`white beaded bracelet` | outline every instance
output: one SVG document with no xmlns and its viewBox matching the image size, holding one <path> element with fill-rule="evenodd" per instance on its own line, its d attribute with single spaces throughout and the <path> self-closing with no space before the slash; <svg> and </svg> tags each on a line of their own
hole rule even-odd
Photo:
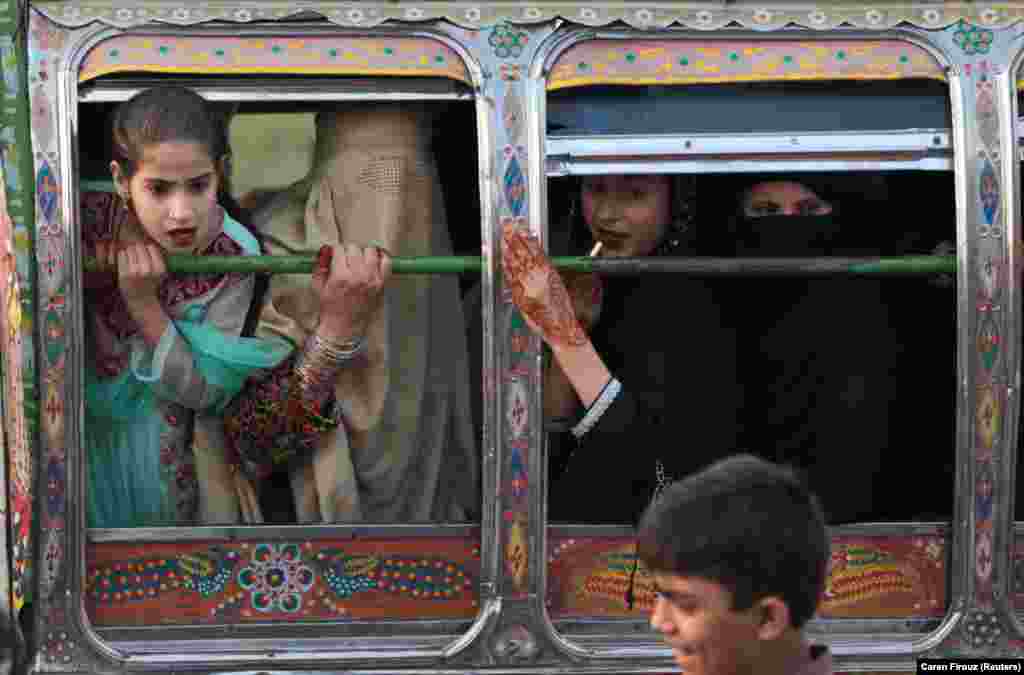
<svg viewBox="0 0 1024 675">
<path fill-rule="evenodd" d="M 578 439 L 582 438 L 598 421 L 612 404 L 620 392 L 622 387 L 620 382 L 613 377 L 606 384 L 597 398 L 588 409 L 584 416 L 577 425 L 572 428 L 572 434 Z"/>
</svg>

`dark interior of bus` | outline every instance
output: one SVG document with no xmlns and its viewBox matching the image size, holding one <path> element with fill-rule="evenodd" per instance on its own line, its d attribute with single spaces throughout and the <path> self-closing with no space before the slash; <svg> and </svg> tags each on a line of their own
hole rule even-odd
<svg viewBox="0 0 1024 675">
<path fill-rule="evenodd" d="M 955 242 L 956 224 L 949 96 L 945 83 L 920 79 L 896 82 L 762 83 L 630 87 L 598 86 L 554 91 L 547 96 L 549 156 L 558 159 L 558 170 L 587 175 L 627 170 L 634 158 L 616 155 L 616 142 L 630 148 L 629 155 L 650 153 L 632 173 L 645 173 L 660 160 L 665 172 L 677 174 L 674 190 L 687 191 L 691 255 L 721 257 L 737 256 L 739 195 L 759 181 L 797 181 L 831 204 L 838 227 L 827 247 L 828 255 L 879 256 L 927 255 Z M 855 521 L 949 521 L 954 502 L 956 379 L 956 289 L 950 275 L 912 278 L 856 279 L 834 285 L 835 300 L 780 332 L 811 346 L 769 354 L 758 340 L 739 341 L 739 377 L 747 390 L 775 392 L 784 398 L 813 376 L 809 363 L 828 363 L 815 354 L 823 349 L 861 364 L 885 399 L 874 416 L 845 416 L 834 408 L 824 419 L 804 420 L 800 428 L 848 429 L 851 437 L 834 447 L 818 447 L 814 434 L 771 423 L 773 400 L 747 396 L 739 424 L 762 417 L 757 433 L 741 436 L 743 449 L 799 467 L 822 497 L 828 513 L 835 495 L 850 494 L 849 480 L 872 481 L 872 508 L 858 513 Z M 792 307 L 821 280 L 717 278 L 668 278 L 665 284 L 709 284 L 739 336 L 778 334 Z M 566 223 L 582 179 L 572 176 L 549 180 L 550 228 L 577 233 L 584 227 L 580 219 Z M 829 453 L 853 454 L 875 470 L 843 475 L 851 461 Z M 820 400 L 797 391 L 794 398 L 806 401 L 805 416 L 816 417 Z M 821 396 L 828 396 L 827 379 L 842 369 L 818 372 Z M 860 434 L 857 420 L 881 427 L 876 433 Z M 829 516 L 833 525 L 854 521 Z M 846 333 L 829 330 L 835 324 L 846 326 Z M 552 234 L 552 241 L 579 238 Z M 789 359 L 780 369 L 777 359 Z"/>
<path fill-rule="evenodd" d="M 888 364 L 890 394 L 887 445 L 861 448 L 863 460 L 881 466 L 874 479 L 874 507 L 869 516 L 858 521 L 947 521 L 951 518 L 954 492 L 956 383 L 956 293 L 954 280 L 944 275 L 885 279 L 879 283 L 885 308 L 859 315 L 863 308 L 847 303 L 828 316 L 819 316 L 819 322 L 844 321 L 850 332 L 846 343 L 820 345 L 837 352 L 866 349 L 877 344 L 877 358 Z M 819 174 L 808 178 L 835 207 L 841 224 L 840 237 L 857 242 L 858 254 L 866 257 L 929 254 L 944 242 L 956 241 L 953 174 L 899 171 Z M 696 255 L 727 256 L 737 193 L 764 175 L 706 174 L 689 177 L 694 196 L 693 213 L 697 244 Z M 740 302 L 747 293 L 752 304 L 761 303 L 780 287 L 792 292 L 793 283 L 816 283 L 812 280 L 744 278 L 733 279 L 668 277 L 664 284 L 709 284 L 724 302 Z M 568 178 L 549 181 L 551 230 L 570 226 L 556 221 L 556 214 L 569 212 L 572 195 L 579 192 L 579 179 Z M 774 437 L 746 438 L 746 450 L 799 467 L 816 462 L 808 452 L 776 454 Z M 741 376 L 746 387 L 770 386 L 770 372 L 759 368 L 759 357 L 745 359 Z M 737 333 L 759 333 L 771 317 L 741 311 L 732 313 Z M 797 330 L 812 334 L 823 326 L 812 319 Z M 831 486 L 819 480 L 814 489 L 827 493 Z M 827 423 L 842 426 L 845 420 L 840 416 Z M 848 478 L 836 472 L 834 481 L 843 482 Z M 885 338 L 865 340 L 874 334 Z M 826 447 L 814 451 L 827 454 Z M 577 248 L 574 255 L 587 253 Z"/>
</svg>

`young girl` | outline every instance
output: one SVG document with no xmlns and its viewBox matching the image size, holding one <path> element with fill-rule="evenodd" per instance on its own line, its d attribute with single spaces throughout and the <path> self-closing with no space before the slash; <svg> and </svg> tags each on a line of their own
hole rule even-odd
<svg viewBox="0 0 1024 675">
<path fill-rule="evenodd" d="M 158 87 L 142 92 L 118 108 L 113 121 L 112 187 L 83 186 L 83 233 L 86 255 L 94 255 L 117 272 L 86 276 L 86 330 L 90 348 L 87 356 L 85 445 L 87 457 L 89 527 L 167 526 L 194 523 L 258 522 L 260 518 L 253 492 L 227 455 L 219 412 L 237 394 L 249 373 L 279 364 L 292 348 L 285 342 L 240 337 L 254 293 L 255 276 L 236 274 L 167 275 L 164 256 L 170 254 L 231 256 L 260 254 L 256 238 L 221 206 L 233 206 L 227 191 L 229 152 L 225 125 L 202 97 L 183 87 Z"/>
</svg>

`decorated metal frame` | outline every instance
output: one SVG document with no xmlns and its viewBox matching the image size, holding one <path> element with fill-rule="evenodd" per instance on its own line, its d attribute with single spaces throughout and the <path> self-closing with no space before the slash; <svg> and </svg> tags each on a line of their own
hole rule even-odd
<svg viewBox="0 0 1024 675">
<path fill-rule="evenodd" d="M 0 213 L 0 295 L 3 299 L 4 423 L 8 476 L 0 488 L 0 548 L 12 536 L 13 562 L 0 568 L 0 632 L 20 606 L 29 582 L 34 590 L 35 636 L 33 672 L 103 672 L 204 670 L 507 671 L 592 670 L 618 672 L 673 670 L 670 652 L 645 627 L 652 589 L 642 571 L 637 580 L 637 606 L 630 612 L 621 599 L 634 552 L 627 528 L 546 525 L 539 343 L 519 317 L 501 283 L 495 243 L 508 221 L 546 237 L 545 96 L 549 89 L 606 82 L 622 83 L 907 77 L 947 80 L 953 113 L 958 252 L 958 373 L 956 509 L 952 524 L 861 525 L 834 529 L 828 598 L 810 631 L 831 645 L 840 670 L 909 670 L 919 654 L 1024 655 L 1024 550 L 1015 545 L 1012 490 L 1016 475 L 1021 340 L 1020 287 L 1020 176 L 1015 154 L 1016 80 L 1024 53 L 1024 6 L 950 8 L 932 3 L 875 9 L 855 3 L 802 10 L 709 5 L 680 9 L 587 3 L 319 3 L 229 2 L 196 6 L 162 2 L 122 5 L 99 1 L 41 3 L 28 9 L 28 81 L 5 65 L 15 43 L 2 43 L 7 102 L 30 100 L 33 186 L 18 184 L 17 116 L 4 117 L 2 135 L 7 201 Z M 484 517 L 479 525 L 204 528 L 89 533 L 84 529 L 81 433 L 82 318 L 76 168 L 78 92 L 83 81 L 115 72 L 190 72 L 267 74 L 293 72 L 452 78 L 472 87 L 477 115 L 484 271 Z M 266 594 L 258 581 L 271 566 L 289 575 L 288 593 Z M 308 21 L 274 23 L 301 13 Z M 631 28 L 601 29 L 617 19 Z"/>
</svg>

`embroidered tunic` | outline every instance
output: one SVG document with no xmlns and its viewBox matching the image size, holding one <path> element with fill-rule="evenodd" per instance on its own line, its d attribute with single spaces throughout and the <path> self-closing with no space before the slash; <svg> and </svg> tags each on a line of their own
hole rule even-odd
<svg viewBox="0 0 1024 675">
<path fill-rule="evenodd" d="M 285 359 L 291 347 L 284 342 L 239 337 L 253 293 L 254 276 L 237 274 L 166 275 L 159 288 L 159 301 L 171 320 L 155 349 L 147 347 L 111 275 L 94 273 L 86 276 L 86 331 L 89 348 L 85 374 L 86 412 L 84 434 L 87 457 L 88 523 L 90 527 L 166 526 L 193 523 L 232 523 L 240 521 L 239 487 L 225 443 L 219 414 L 240 389 L 247 375 L 273 366 Z M 82 194 L 83 236 L 86 255 L 93 255 L 99 241 L 140 241 L 145 237 L 139 225 L 129 216 L 116 192 L 93 189 Z M 224 212 L 220 230 L 201 255 L 259 255 L 259 245 L 251 233 Z"/>
</svg>

